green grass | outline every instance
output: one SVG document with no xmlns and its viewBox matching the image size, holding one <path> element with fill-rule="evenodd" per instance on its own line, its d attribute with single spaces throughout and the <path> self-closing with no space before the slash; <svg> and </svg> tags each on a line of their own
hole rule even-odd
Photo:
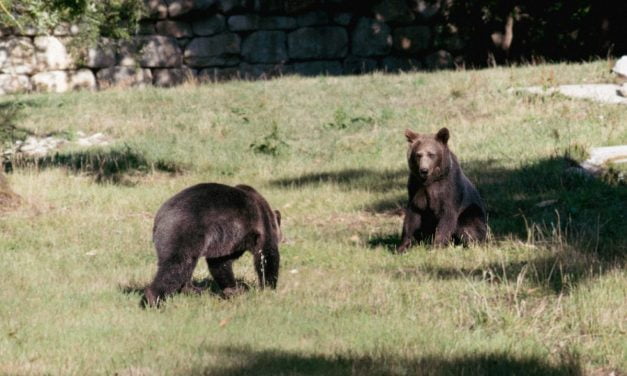
<svg viewBox="0 0 627 376">
<path fill-rule="evenodd" d="M 627 249 L 627 187 L 614 180 L 591 180 L 568 172 L 569 157 L 582 160 L 588 147 L 623 144 L 627 141 L 627 108 L 554 96 L 541 97 L 507 92 L 511 86 L 610 81 L 607 61 L 575 65 L 550 65 L 473 71 L 310 78 L 287 77 L 271 81 L 226 83 L 204 86 L 11 97 L 1 98 L 2 124 L 10 125 L 10 138 L 25 134 L 66 134 L 102 132 L 117 140 L 113 146 L 94 150 L 68 149 L 46 158 L 12 161 L 8 178 L 12 189 L 23 198 L 20 208 L 0 214 L 0 374 L 237 375 L 302 375 L 595 374 L 627 371 L 627 277 L 624 260 Z M 140 289 L 151 281 L 157 266 L 151 239 L 152 220 L 161 203 L 183 188 L 201 181 L 251 184 L 283 213 L 282 267 L 277 291 L 258 291 L 250 254 L 235 263 L 235 274 L 252 289 L 226 302 L 215 294 L 205 263 L 199 265 L 193 278 L 204 294 L 173 296 L 161 309 L 139 309 Z M 405 128 L 432 133 L 444 125 L 452 131 L 450 145 L 486 200 L 492 237 L 485 246 L 436 250 L 421 244 L 402 256 L 390 252 L 399 240 L 406 191 Z"/>
</svg>

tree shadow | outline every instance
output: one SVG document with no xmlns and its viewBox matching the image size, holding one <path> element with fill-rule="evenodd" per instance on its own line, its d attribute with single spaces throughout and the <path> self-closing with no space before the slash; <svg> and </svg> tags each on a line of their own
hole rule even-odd
<svg viewBox="0 0 627 376">
<path fill-rule="evenodd" d="M 337 185 L 344 190 L 357 190 L 381 192 L 388 192 L 399 187 L 404 187 L 407 179 L 407 172 L 405 168 L 393 170 L 384 170 L 380 171 L 366 168 L 359 168 L 357 169 L 349 169 L 307 174 L 289 178 L 274 179 L 269 182 L 271 186 L 283 188 L 296 188 L 308 186 L 318 186 L 326 184 L 332 184 Z"/>
<path fill-rule="evenodd" d="M 488 263 L 471 270 L 433 266 L 402 271 L 396 275 L 404 278 L 419 274 L 428 274 L 442 279 L 461 278 L 486 278 L 492 281 L 515 281 L 524 272 L 533 283 L 556 293 L 567 292 L 584 280 L 597 277 L 611 270 L 624 267 L 627 251 L 627 191 L 624 183 L 593 178 L 585 174 L 571 158 L 555 156 L 512 168 L 505 167 L 497 160 L 481 160 L 462 163 L 463 171 L 476 185 L 486 204 L 493 244 L 515 240 L 537 247 L 541 254 L 530 260 L 506 264 Z M 344 190 L 359 190 L 380 192 L 382 197 L 366 205 L 366 210 L 402 216 L 402 209 L 406 204 L 407 197 L 405 191 L 407 172 L 404 167 L 397 170 L 379 171 L 368 169 L 351 169 L 340 171 L 319 173 L 275 180 L 270 184 L 281 187 L 297 187 L 333 184 Z M 368 235 L 366 242 L 371 248 L 382 247 L 393 253 L 400 240 L 400 225 L 396 232 Z"/>
<path fill-rule="evenodd" d="M 582 172 L 577 163 L 567 157 L 549 157 L 530 164 L 512 168 L 503 167 L 499 160 L 481 160 L 462 163 L 464 171 L 481 193 L 487 207 L 489 227 L 495 240 L 514 239 L 539 243 L 551 240 L 573 245 L 580 251 L 596 254 L 602 258 L 623 258 L 627 250 L 627 239 L 623 234 L 627 233 L 627 190 L 624 183 L 592 178 Z M 368 211 L 402 216 L 402 208 L 406 205 L 407 197 L 406 191 L 407 169 L 403 167 L 395 170 L 351 169 L 314 173 L 272 180 L 270 186 L 285 188 L 298 188 L 307 186 L 334 185 L 345 191 L 360 190 L 380 193 L 381 198 L 365 205 Z M 392 244 L 400 239 L 397 232 L 390 234 L 382 234 L 370 238 L 369 243 L 374 246 Z"/>
<path fill-rule="evenodd" d="M 155 161 L 150 161 L 141 153 L 131 149 L 128 145 L 105 148 L 94 148 L 86 150 L 69 151 L 61 150 L 42 156 L 31 156 L 20 153 L 2 156 L 2 169 L 6 172 L 11 172 L 14 168 L 33 167 L 42 169 L 57 167 L 63 167 L 75 173 L 84 173 L 94 178 L 96 182 L 103 182 L 122 183 L 127 174 L 146 173 L 152 171 L 160 171 L 172 173 L 178 173 L 182 171 L 181 167 L 172 161 L 159 160 Z M 47 137 L 52 136 L 67 140 L 71 135 L 64 131 L 40 134 L 16 125 L 22 110 L 27 107 L 35 107 L 41 104 L 37 101 L 21 101 L 14 101 L 0 102 L 0 145 L 14 145 L 16 141 L 23 140 L 29 136 Z"/>
<path fill-rule="evenodd" d="M 0 147 L 4 146 L 4 144 L 12 144 L 18 140 L 22 140 L 28 136 L 34 135 L 34 132 L 28 129 L 20 127 L 16 125 L 18 119 L 23 108 L 28 106 L 33 102 L 17 101 L 0 102 Z"/>
<path fill-rule="evenodd" d="M 53 154 L 42 156 L 26 156 L 16 157 L 9 161 L 8 166 L 4 165 L 6 171 L 14 168 L 34 167 L 40 169 L 62 167 L 74 173 L 83 173 L 94 178 L 97 183 L 125 183 L 124 178 L 130 174 L 143 174 L 153 171 L 159 171 L 173 173 L 180 173 L 183 169 L 172 161 L 166 161 L 162 160 L 150 161 L 142 154 L 131 149 L 127 144 L 121 147 L 105 148 L 95 148 L 86 150 L 70 151 L 58 151 Z"/>
<path fill-rule="evenodd" d="M 583 375 L 583 370 L 579 360 L 576 356 L 566 354 L 562 359 L 554 364 L 538 357 L 518 357 L 503 353 L 481 353 L 463 356 L 444 358 L 433 356 L 423 356 L 415 358 L 388 356 L 373 357 L 369 356 L 335 355 L 306 355 L 279 350 L 256 350 L 249 346 L 230 346 L 219 348 L 208 347 L 204 350 L 225 359 L 220 361 L 224 366 L 211 366 L 194 368 L 191 374 L 222 376 L 251 375 L 415 375 L 553 375 Z"/>
<path fill-rule="evenodd" d="M 551 242 L 562 245 L 567 244 L 574 247 L 577 251 L 595 255 L 603 259 L 625 258 L 627 250 L 627 239 L 624 235 L 627 231 L 627 187 L 621 182 L 610 182 L 603 178 L 598 179 L 590 177 L 579 168 L 577 163 L 568 157 L 550 157 L 530 164 L 511 169 L 500 166 L 496 160 L 473 161 L 464 165 L 465 172 L 473 180 L 480 191 L 486 203 L 491 231 L 497 239 L 517 238 L 523 241 L 532 241 L 536 243 Z"/>
<path fill-rule="evenodd" d="M 583 254 L 568 252 L 558 252 L 548 255 L 544 255 L 528 260 L 509 262 L 488 262 L 473 268 L 445 266 L 428 264 L 415 267 L 407 267 L 384 270 L 397 279 L 407 279 L 420 278 L 426 276 L 442 280 L 453 280 L 462 279 L 480 281 L 492 284 L 514 284 L 526 281 L 549 292 L 556 294 L 568 294 L 583 281 L 598 277 L 609 270 L 619 267 L 617 264 L 604 262 L 594 257 Z"/>
</svg>

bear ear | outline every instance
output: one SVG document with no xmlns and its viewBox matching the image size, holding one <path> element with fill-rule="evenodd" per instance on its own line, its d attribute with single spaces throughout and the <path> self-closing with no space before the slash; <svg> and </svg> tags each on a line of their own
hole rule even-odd
<svg viewBox="0 0 627 376">
<path fill-rule="evenodd" d="M 419 136 L 419 134 L 409 129 L 406 129 L 405 132 L 405 136 L 407 140 L 409 143 L 413 143 Z"/>
<path fill-rule="evenodd" d="M 444 144 L 447 144 L 447 142 L 449 139 L 450 135 L 449 130 L 445 127 L 443 127 L 437 132 L 436 137 L 437 140 Z"/>
<path fill-rule="evenodd" d="M 278 225 L 281 226 L 281 214 L 279 210 L 274 210 L 275 215 Z"/>
</svg>

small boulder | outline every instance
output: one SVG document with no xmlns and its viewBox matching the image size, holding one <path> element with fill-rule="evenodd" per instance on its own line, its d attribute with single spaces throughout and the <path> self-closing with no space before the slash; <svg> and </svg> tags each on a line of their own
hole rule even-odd
<svg viewBox="0 0 627 376">
<path fill-rule="evenodd" d="M 627 55 L 623 55 L 615 64 L 613 68 L 612 67 L 612 72 L 616 74 L 619 78 L 620 79 L 627 80 Z"/>
</svg>

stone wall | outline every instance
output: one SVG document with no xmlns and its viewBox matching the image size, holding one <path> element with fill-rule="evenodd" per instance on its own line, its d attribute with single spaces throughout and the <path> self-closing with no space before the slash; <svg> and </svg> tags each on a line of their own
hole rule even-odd
<svg viewBox="0 0 627 376">
<path fill-rule="evenodd" d="M 95 89 L 113 86 L 172 86 L 192 78 L 197 80 L 254 79 L 288 74 L 309 75 L 328 74 L 332 75 L 357 74 L 379 70 L 395 72 L 417 69 L 431 69 L 453 67 L 455 52 L 460 50 L 459 39 L 436 22 L 439 9 L 437 3 L 420 0 L 387 0 L 358 2 L 337 0 L 144 0 L 148 11 L 136 36 L 126 41 L 101 40 L 96 48 L 72 48 L 76 28 L 64 24 L 45 34 L 32 29 L 0 31 L 0 94 L 34 91 L 61 92 L 74 89 Z"/>
</svg>

